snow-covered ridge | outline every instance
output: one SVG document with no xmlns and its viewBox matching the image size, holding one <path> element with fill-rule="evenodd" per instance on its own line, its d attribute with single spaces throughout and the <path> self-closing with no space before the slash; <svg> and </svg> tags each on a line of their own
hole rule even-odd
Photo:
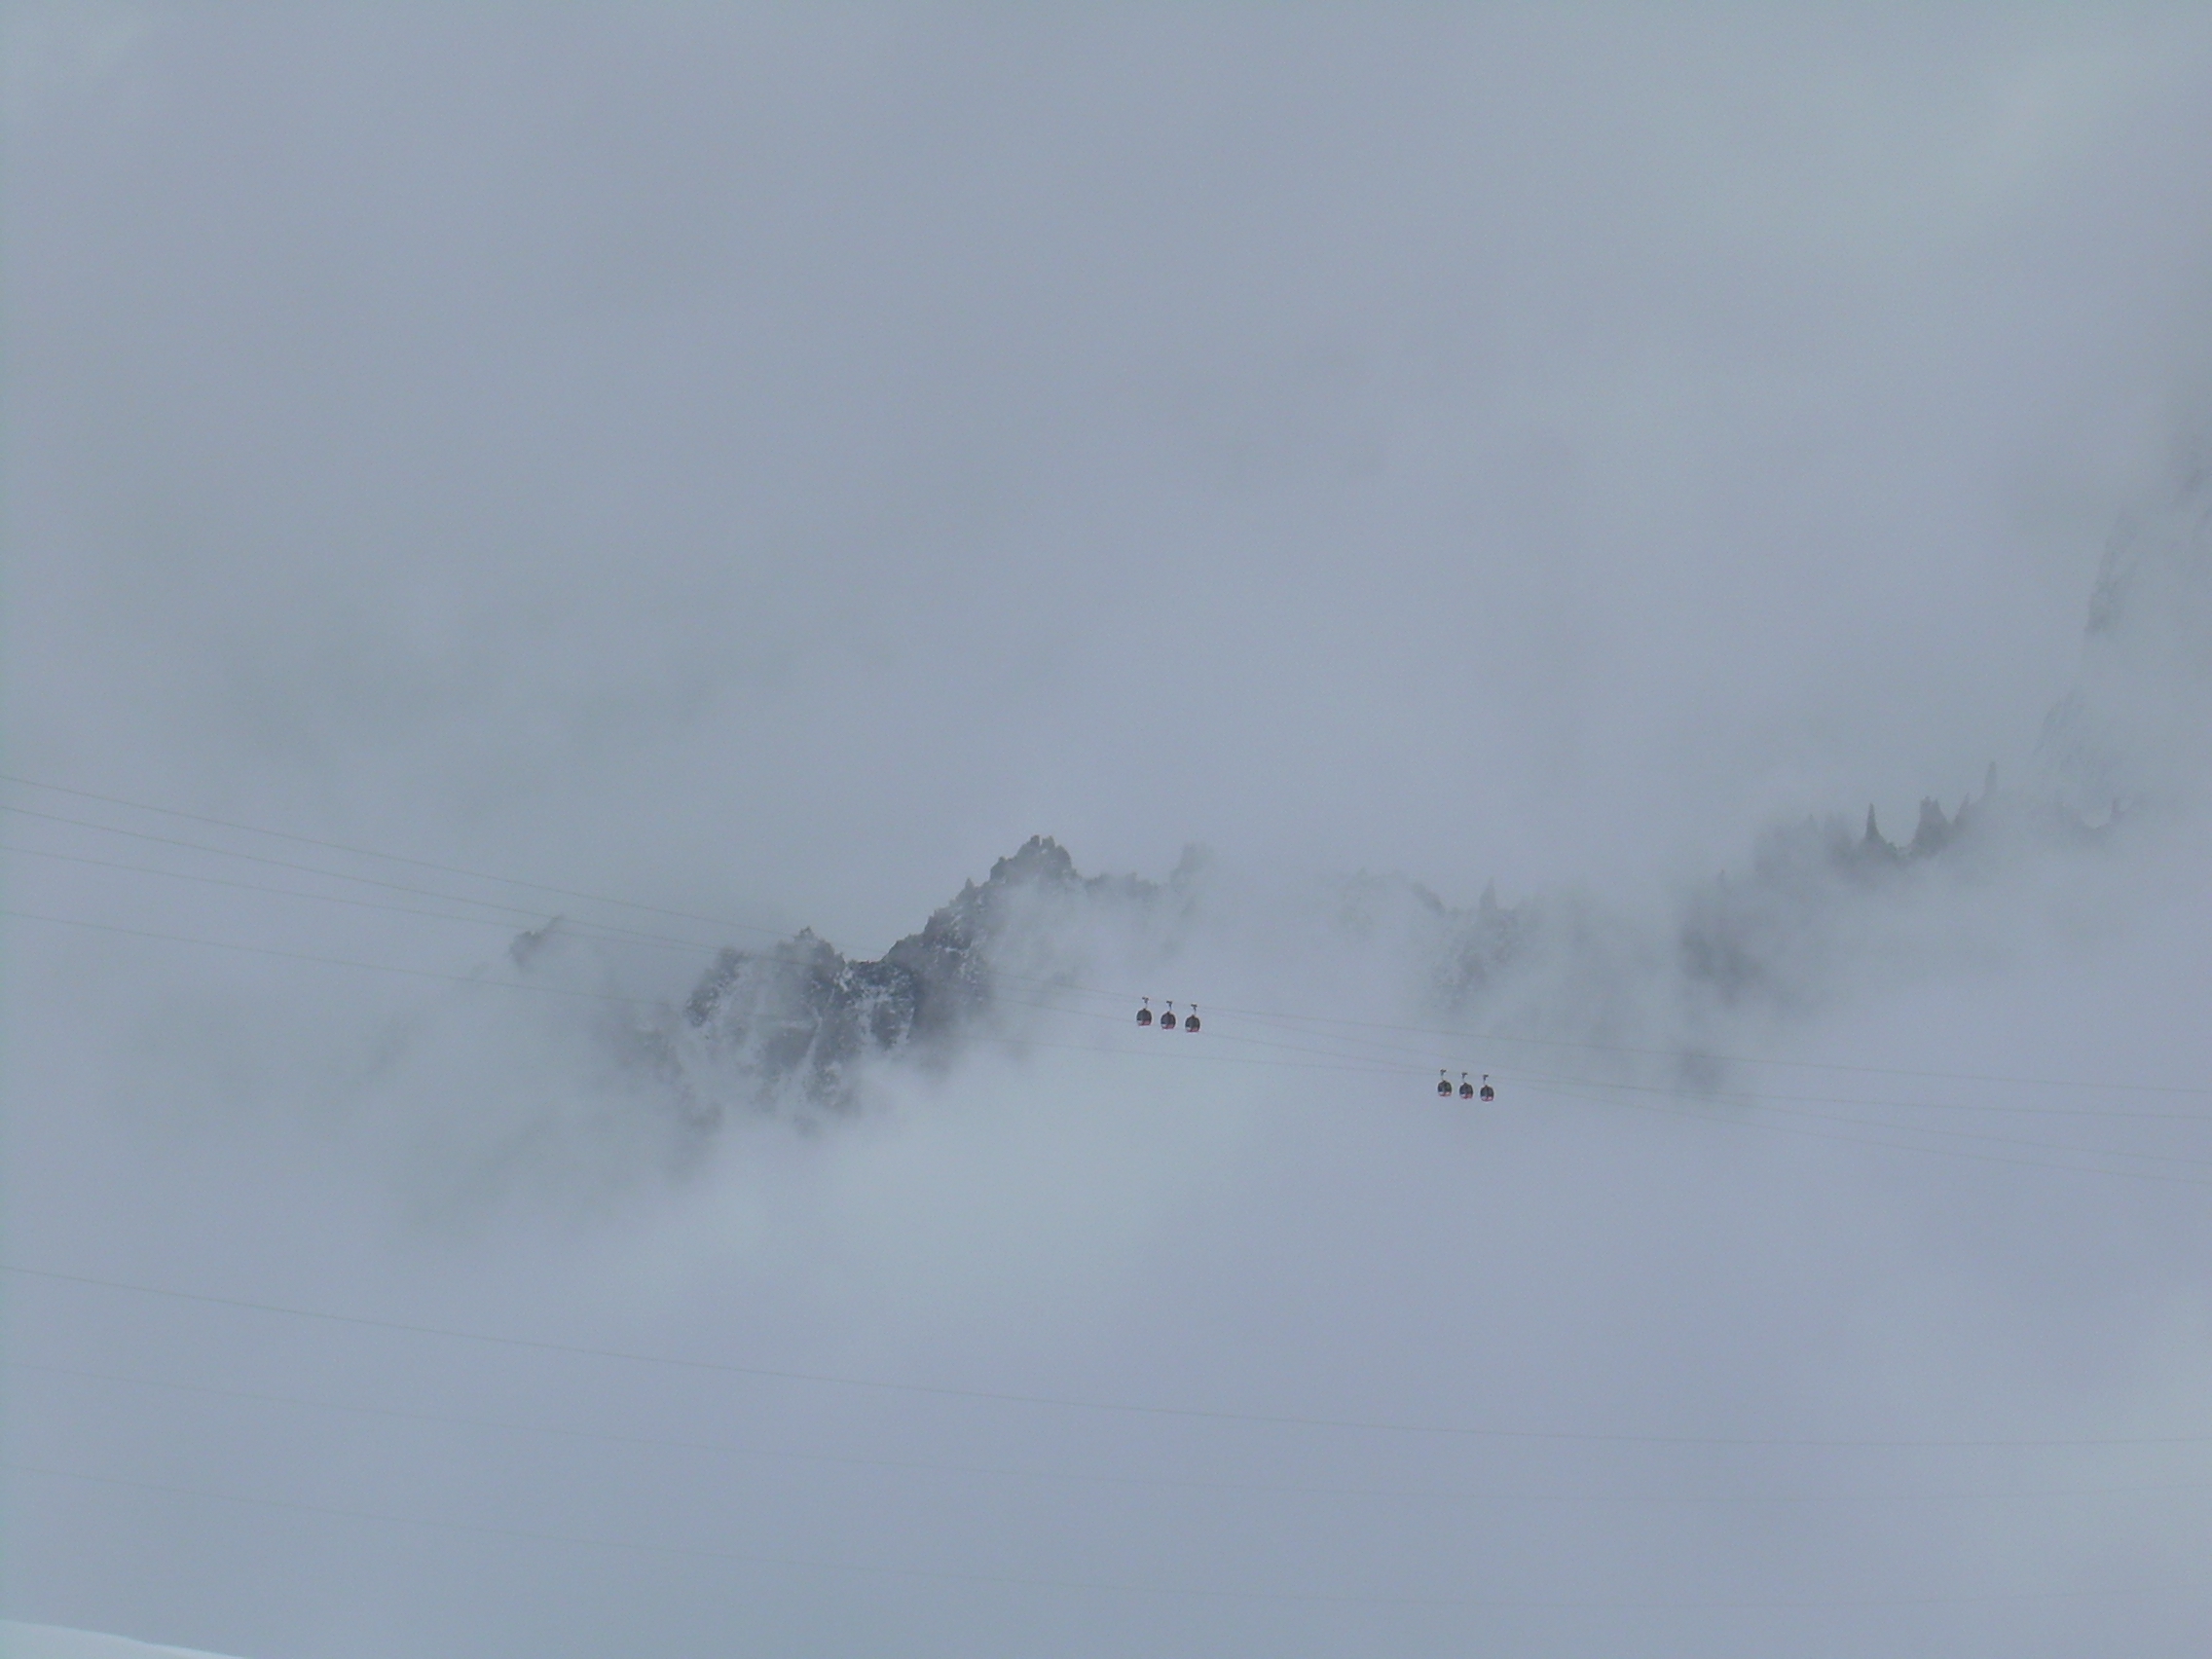
<svg viewBox="0 0 2212 1659">
<path fill-rule="evenodd" d="M 151 1644 L 117 1636 L 69 1628 L 0 1620 L 0 1659 L 226 1659 L 205 1650 Z"/>
</svg>

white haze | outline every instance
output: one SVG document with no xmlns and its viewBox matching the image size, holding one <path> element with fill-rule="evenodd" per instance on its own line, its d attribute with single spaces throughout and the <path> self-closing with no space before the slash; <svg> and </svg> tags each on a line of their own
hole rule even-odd
<svg viewBox="0 0 2212 1659">
<path fill-rule="evenodd" d="M 937 1393 L 669 1367 L 9 1274 L 7 1614 L 265 1659 L 637 1653 L 2201 1653 L 2212 1508 L 2205 764 L 2212 743 L 2204 366 L 2212 29 L 2195 11 L 188 9 L 17 6 L 8 15 L 8 765 L 16 777 L 661 907 L 661 917 L 13 786 L 7 907 L 173 938 L 9 923 L 7 1264 L 404 1325 L 952 1390 Z M 1048 988 L 938 1055 L 865 1064 L 845 1105 L 761 1098 L 706 1048 L 646 1063 L 715 951 L 803 927 L 872 958 L 1036 832 L 1169 893 L 1047 903 L 1007 946 Z M 272 895 L 276 886 L 454 914 L 459 905 L 83 828 L 94 823 L 515 905 L 466 923 Z M 1906 839 L 1929 795 L 1978 836 L 1891 869 L 1837 863 L 1826 819 Z M 1438 987 L 1456 940 L 1502 912 L 1532 941 L 1466 1000 Z M 1201 1037 L 1137 1032 L 1124 990 L 1205 1005 Z M 1432 1068 L 1497 1073 L 1496 1110 L 1435 1099 Z M 1249 1420 L 1267 1417 L 1525 1431 L 1452 1435 Z M 682 937 L 687 951 L 591 940 L 595 922 Z"/>
</svg>

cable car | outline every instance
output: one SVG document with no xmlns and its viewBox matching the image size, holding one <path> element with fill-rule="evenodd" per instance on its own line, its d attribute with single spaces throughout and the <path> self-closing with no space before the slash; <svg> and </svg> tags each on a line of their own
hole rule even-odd
<svg viewBox="0 0 2212 1659">
<path fill-rule="evenodd" d="M 1166 1005 L 1166 1011 L 1161 1016 L 1159 1023 L 1161 1030 L 1173 1030 L 1177 1028 L 1178 1021 L 1173 1010 L 1173 1005 L 1171 1001 Z"/>
<path fill-rule="evenodd" d="M 1198 1033 L 1200 1029 L 1200 1019 L 1193 1004 L 1192 1011 L 1184 1017 L 1183 1028 L 1187 1033 Z"/>
<path fill-rule="evenodd" d="M 1449 1080 L 1448 1073 L 1440 1069 L 1439 1080 L 1436 1088 L 1436 1091 L 1440 1097 L 1450 1097 L 1453 1093 L 1453 1088 Z"/>
<path fill-rule="evenodd" d="M 1154 1015 L 1149 1007 L 1149 997 L 1142 999 L 1142 1005 L 1136 1015 L 1136 1023 L 1141 1027 L 1151 1026 L 1154 1022 Z"/>
<path fill-rule="evenodd" d="M 1495 1101 L 1495 1091 L 1489 1081 L 1489 1074 L 1483 1074 L 1483 1082 L 1479 1092 L 1481 1101 L 1488 1103 Z"/>
<path fill-rule="evenodd" d="M 1467 1073 L 1462 1072 L 1461 1079 L 1457 1091 L 1458 1095 L 1461 1099 L 1472 1099 L 1475 1095 L 1475 1087 L 1467 1081 Z"/>
</svg>

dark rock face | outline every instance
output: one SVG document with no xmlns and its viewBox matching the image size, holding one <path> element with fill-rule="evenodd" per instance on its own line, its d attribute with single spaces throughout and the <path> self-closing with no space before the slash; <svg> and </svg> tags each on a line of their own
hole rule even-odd
<svg viewBox="0 0 2212 1659">
<path fill-rule="evenodd" d="M 691 995 L 684 1012 L 689 1024 L 747 1072 L 773 1088 L 793 1082 L 810 1101 L 836 1101 L 845 1097 L 849 1066 L 866 1051 L 903 1047 L 927 1028 L 927 1019 L 945 1024 L 950 998 L 912 966 L 891 960 L 852 962 L 809 930 L 766 952 L 749 953 L 726 948 Z"/>
<path fill-rule="evenodd" d="M 1012 856 L 996 861 L 984 884 L 969 883 L 954 901 L 933 914 L 920 932 L 898 940 L 880 960 L 851 960 L 808 930 L 765 952 L 725 949 L 685 1004 L 684 1020 L 698 1038 L 768 1095 L 794 1095 L 806 1105 L 843 1106 L 851 1101 L 855 1065 L 870 1054 L 906 1051 L 925 1055 L 985 1017 L 993 1001 L 992 956 L 1021 907 L 1036 902 L 1106 896 L 1145 898 L 1158 890 L 1133 878 L 1081 877 L 1069 854 L 1051 838 L 1036 835 Z"/>
</svg>

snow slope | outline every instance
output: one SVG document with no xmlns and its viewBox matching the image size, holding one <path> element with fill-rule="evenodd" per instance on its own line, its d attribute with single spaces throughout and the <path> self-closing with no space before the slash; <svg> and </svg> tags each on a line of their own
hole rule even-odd
<svg viewBox="0 0 2212 1659">
<path fill-rule="evenodd" d="M 53 1626 L 0 1620 L 0 1659 L 159 1659 L 163 1656 L 186 1656 L 190 1659 L 225 1659 L 203 1650 L 146 1643 L 119 1636 Z"/>
</svg>

